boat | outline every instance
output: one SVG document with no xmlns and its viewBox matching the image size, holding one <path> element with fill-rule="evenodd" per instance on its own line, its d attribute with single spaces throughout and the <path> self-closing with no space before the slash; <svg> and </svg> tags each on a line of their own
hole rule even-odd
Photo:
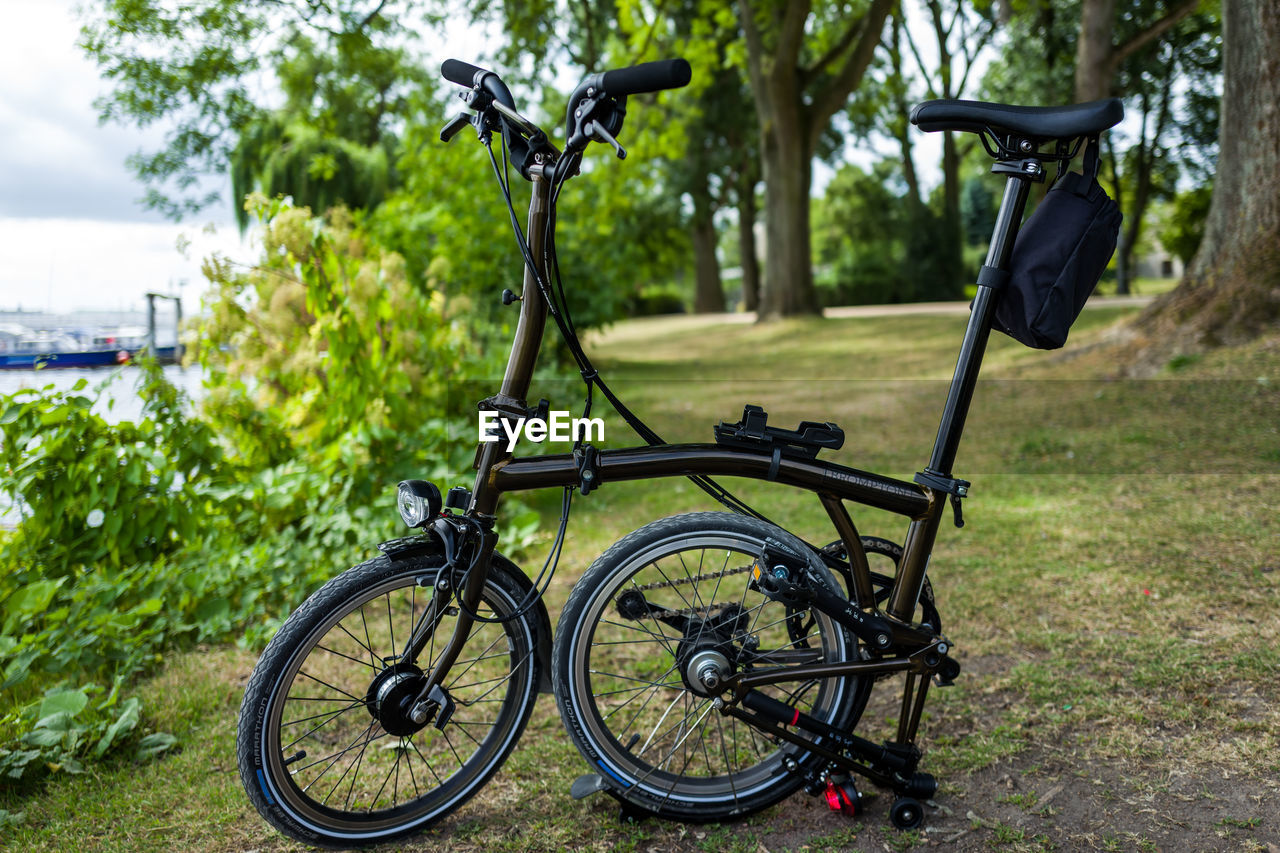
<svg viewBox="0 0 1280 853">
<path fill-rule="evenodd" d="M 130 363 L 146 353 L 146 348 L 126 349 L 115 348 L 77 351 L 42 351 L 0 353 L 0 370 L 22 370 L 68 368 L 92 368 L 116 366 Z M 177 346 L 162 346 L 156 348 L 155 355 L 161 364 L 171 364 L 177 362 Z"/>
<path fill-rule="evenodd" d="M 176 364 L 181 358 L 181 345 L 152 345 L 156 340 L 155 299 L 171 299 L 177 303 L 175 328 L 181 325 L 181 300 L 177 297 L 147 292 L 148 306 L 148 326 L 125 325 L 53 328 L 47 317 L 40 318 L 45 328 L 38 330 L 15 322 L 0 322 L 0 370 L 21 370 L 71 368 L 101 368 L 128 364 L 150 353 L 162 364 Z"/>
</svg>

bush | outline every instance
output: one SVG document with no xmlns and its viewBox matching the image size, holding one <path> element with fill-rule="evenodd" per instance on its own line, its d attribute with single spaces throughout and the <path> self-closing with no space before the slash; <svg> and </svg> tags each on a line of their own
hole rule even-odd
<svg viewBox="0 0 1280 853">
<path fill-rule="evenodd" d="M 23 784 L 49 772 L 77 772 L 89 761 L 130 749 L 143 758 L 162 752 L 173 739 L 142 734 L 138 701 L 124 696 L 133 677 L 162 661 L 165 652 L 195 643 L 234 641 L 260 647 L 304 596 L 345 567 L 369 556 L 372 544 L 402 533 L 390 484 L 412 476 L 447 482 L 470 468 L 470 448 L 450 448 L 444 413 L 449 382 L 464 369 L 482 371 L 485 357 L 474 330 L 443 321 L 436 298 L 409 285 L 397 255 L 383 251 L 342 211 L 324 220 L 279 203 L 265 205 L 264 262 L 245 272 L 216 259 L 207 266 L 214 283 L 200 351 L 211 387 L 202 418 L 152 363 L 144 368 L 139 393 L 145 403 L 139 421 L 111 424 L 94 412 L 94 394 L 83 381 L 64 393 L 48 387 L 0 397 L 4 491 L 23 514 L 20 525 L 0 540 L 0 676 L 9 707 L 0 708 L 0 784 Z M 504 507 L 503 552 L 515 557 L 535 536 L 537 515 L 516 505 Z"/>
<path fill-rule="evenodd" d="M 678 290 L 672 286 L 649 286 L 641 289 L 639 293 L 634 297 L 629 307 L 629 316 L 649 316 L 679 314 L 686 313 L 685 300 Z"/>
</svg>

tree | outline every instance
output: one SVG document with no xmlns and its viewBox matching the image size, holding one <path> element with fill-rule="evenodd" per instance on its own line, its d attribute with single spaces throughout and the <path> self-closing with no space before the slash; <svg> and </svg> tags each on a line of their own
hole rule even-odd
<svg viewBox="0 0 1280 853">
<path fill-rule="evenodd" d="M 1134 324 L 1149 346 L 1148 355 L 1234 343 L 1274 329 L 1280 321 L 1280 189 L 1271 173 L 1280 157 L 1280 75 L 1280 20 L 1267 0 L 1223 0 L 1224 78 L 1217 173 L 1204 235 L 1197 254 L 1179 287 L 1152 303 Z"/>
<path fill-rule="evenodd" d="M 937 69 L 931 69 L 924 60 L 908 27 L 902 28 L 930 98 L 952 99 L 962 97 L 975 61 L 994 33 L 995 24 L 990 3 L 970 3 L 965 0 L 955 0 L 952 7 L 940 0 L 924 0 L 938 55 Z M 933 248 L 941 257 L 940 272 L 944 282 L 949 283 L 959 295 L 962 284 L 962 240 L 960 170 L 962 155 L 953 131 L 943 131 L 943 202 L 938 244 Z M 974 144 L 971 136 L 967 144 Z"/>
<path fill-rule="evenodd" d="M 1195 121 L 1204 104 L 1192 93 L 1214 90 L 1220 70 L 1220 22 L 1215 14 L 1177 12 L 1158 18 L 1154 24 L 1141 24 L 1159 13 L 1143 4 L 1128 18 L 1138 20 L 1138 32 L 1144 35 L 1159 30 L 1160 35 L 1148 37 L 1139 47 L 1127 51 L 1114 71 L 1113 90 L 1127 95 L 1131 110 L 1135 109 L 1140 118 L 1136 140 L 1126 150 L 1120 149 L 1126 133 L 1119 128 L 1109 133 L 1104 144 L 1110 148 L 1114 195 L 1126 217 L 1117 248 L 1117 294 L 1128 294 L 1135 252 L 1141 240 L 1151 200 L 1172 198 L 1183 163 L 1195 163 L 1201 148 L 1212 148 L 1212 142 L 1196 136 L 1199 126 L 1216 121 L 1216 107 Z M 1185 123 L 1178 120 L 1184 116 L 1194 119 Z M 1140 36 L 1129 39 L 1126 44 L 1133 44 Z"/>
<path fill-rule="evenodd" d="M 872 0 L 868 3 L 819 3 L 817 10 L 809 0 L 790 2 L 739 0 L 738 6 L 744 34 L 747 66 L 759 124 L 761 162 L 765 186 L 766 262 L 763 291 L 758 312 L 761 319 L 820 312 L 812 271 L 809 212 L 812 165 L 821 133 L 861 81 L 878 44 L 893 0 Z"/>
<path fill-rule="evenodd" d="M 1211 7 L 1197 14 L 1197 3 L 1181 0 L 1032 0 L 1012 18 L 1010 43 L 987 82 L 994 99 L 1028 103 L 1062 101 L 1074 95 L 1076 101 L 1125 96 L 1130 112 L 1140 115 L 1138 138 L 1130 140 L 1124 127 L 1111 130 L 1104 139 L 1111 186 L 1126 219 L 1117 254 L 1117 291 L 1127 293 L 1134 251 L 1141 238 L 1150 200 L 1171 195 L 1183 166 L 1197 174 L 1216 137 L 1216 109 L 1207 106 L 1205 94 L 1216 89 L 1218 20 Z M 1041 30 L 1029 25 L 1039 20 Z"/>
<path fill-rule="evenodd" d="M 1203 238 L 1205 221 L 1208 214 L 1212 197 L 1212 184 L 1205 184 L 1181 194 L 1175 198 L 1159 233 L 1159 240 L 1166 249 L 1180 259 L 1188 267 L 1193 260 Z"/>
<path fill-rule="evenodd" d="M 1196 10 L 1202 0 L 1179 0 L 1151 17 L 1135 15 L 1133 9 L 1125 9 L 1124 21 L 1127 26 L 1121 42 L 1115 43 L 1118 0 L 1082 0 L 1075 69 L 1075 100 L 1079 103 L 1109 97 L 1112 93 L 1117 74 L 1123 62 L 1161 37 L 1184 17 Z"/>
<path fill-rule="evenodd" d="M 965 181 L 962 192 L 961 211 L 965 243 L 970 246 L 982 246 L 990 239 L 997 217 L 997 207 L 987 182 L 975 174 Z"/>
<path fill-rule="evenodd" d="M 367 168 L 369 157 L 340 158 L 341 150 L 374 149 L 394 128 L 400 102 L 422 76 L 402 46 L 414 28 L 406 25 L 407 13 L 388 0 L 256 0 L 207 0 L 178 4 L 154 0 L 100 0 L 88 6 L 80 44 L 114 88 L 96 101 L 102 121 L 168 126 L 163 149 L 131 156 L 130 165 L 147 188 L 145 203 L 175 219 L 196 212 L 222 198 L 208 178 L 223 178 L 234 159 L 240 180 L 292 193 L 301 203 L 310 203 L 306 189 L 332 190 L 344 161 Z M 306 160 L 279 152 L 273 142 L 294 146 L 310 155 Z M 274 104 L 272 81 L 279 83 L 287 98 L 282 111 Z M 316 134 L 345 143 L 345 148 L 311 145 Z M 308 185 L 278 183 L 282 176 L 311 179 Z"/>
</svg>

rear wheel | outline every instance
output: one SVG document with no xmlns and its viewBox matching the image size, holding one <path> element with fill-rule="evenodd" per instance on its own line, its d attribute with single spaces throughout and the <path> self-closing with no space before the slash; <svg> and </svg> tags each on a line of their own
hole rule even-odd
<svg viewBox="0 0 1280 853">
<path fill-rule="evenodd" d="M 802 782 L 801 774 L 787 770 L 788 758 L 804 766 L 817 759 L 797 745 L 781 744 L 712 707 L 717 691 L 700 678 L 708 671 L 722 675 L 766 667 L 849 660 L 859 655 L 856 643 L 834 620 L 817 610 L 789 607 L 764 596 L 751 580 L 750 567 L 768 537 L 785 543 L 798 553 L 807 553 L 804 545 L 780 528 L 746 516 L 723 513 L 698 513 L 663 519 L 626 536 L 598 559 L 576 585 L 562 614 L 553 652 L 555 692 L 569 734 L 611 794 L 638 809 L 681 820 L 714 821 L 742 815 L 769 806 L 793 792 Z M 870 679 L 839 677 L 776 683 L 759 691 L 839 728 L 852 728 L 865 705 Z M 836 582 L 824 568 L 816 571 L 820 581 L 837 590 Z"/>
<path fill-rule="evenodd" d="M 443 729 L 412 719 L 412 703 L 456 624 L 456 606 L 446 611 L 416 661 L 402 659 L 410 636 L 426 612 L 442 573 L 439 556 L 431 555 L 396 561 L 381 557 L 347 571 L 325 584 L 287 620 L 256 665 L 239 712 L 238 755 L 242 781 L 258 812 L 285 834 L 308 843 L 344 847 L 373 844 L 423 830 L 461 805 L 488 780 L 508 756 L 530 716 L 538 682 L 536 623 L 528 614 L 499 624 L 477 624 L 444 685 L 457 707 Z M 507 564 L 495 558 L 478 613 L 489 618 L 513 614 L 524 595 Z"/>
</svg>

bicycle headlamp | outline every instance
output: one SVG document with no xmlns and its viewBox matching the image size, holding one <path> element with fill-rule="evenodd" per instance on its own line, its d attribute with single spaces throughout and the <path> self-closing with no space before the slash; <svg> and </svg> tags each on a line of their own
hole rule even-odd
<svg viewBox="0 0 1280 853">
<path fill-rule="evenodd" d="M 397 506 L 401 517 L 405 524 L 412 528 L 421 527 L 440 513 L 443 503 L 439 489 L 432 483 L 422 480 L 407 480 L 399 483 L 397 493 Z"/>
</svg>

